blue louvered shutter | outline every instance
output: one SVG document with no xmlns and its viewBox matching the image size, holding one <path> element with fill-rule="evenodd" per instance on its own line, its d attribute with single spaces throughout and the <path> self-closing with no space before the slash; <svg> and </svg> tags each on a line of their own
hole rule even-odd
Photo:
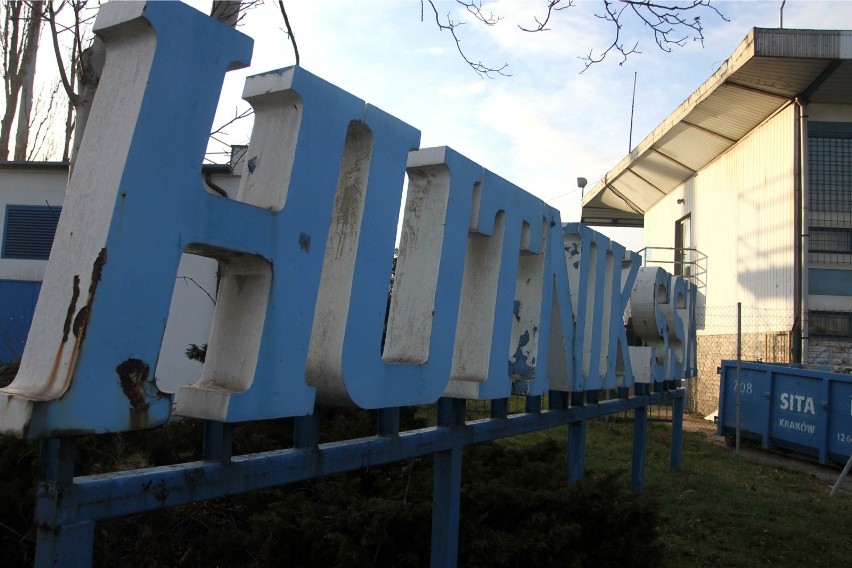
<svg viewBox="0 0 852 568">
<path fill-rule="evenodd" d="M 2 256 L 6 259 L 25 259 L 48 260 L 60 213 L 61 208 L 45 206 L 7 205 L 6 209 Z"/>
</svg>

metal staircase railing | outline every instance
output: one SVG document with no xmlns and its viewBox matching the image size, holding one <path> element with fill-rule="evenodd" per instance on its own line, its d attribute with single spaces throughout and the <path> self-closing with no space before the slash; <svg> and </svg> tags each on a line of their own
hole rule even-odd
<svg viewBox="0 0 852 568">
<path fill-rule="evenodd" d="M 682 276 L 695 285 L 700 291 L 706 288 L 707 255 L 694 248 L 656 247 L 646 247 L 637 252 L 642 256 L 643 266 L 660 266 L 675 275 Z"/>
</svg>

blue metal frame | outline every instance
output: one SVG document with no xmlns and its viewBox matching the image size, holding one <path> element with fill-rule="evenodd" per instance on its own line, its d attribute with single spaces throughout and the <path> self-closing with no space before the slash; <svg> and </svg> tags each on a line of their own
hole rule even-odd
<svg viewBox="0 0 852 568">
<path fill-rule="evenodd" d="M 74 478 L 74 438 L 46 438 L 42 444 L 42 480 L 38 483 L 36 519 L 38 530 L 36 566 L 91 565 L 95 522 L 102 520 L 202 501 L 431 454 L 435 454 L 432 539 L 432 566 L 456 566 L 459 527 L 462 451 L 465 446 L 568 424 L 568 480 L 574 482 L 583 479 L 586 422 L 592 418 L 633 410 L 635 414 L 631 487 L 636 492 L 643 488 L 648 405 L 673 401 L 673 428 L 670 469 L 679 469 L 684 390 L 680 388 L 591 403 L 566 406 L 564 393 L 552 393 L 550 409 L 540 410 L 541 397 L 532 397 L 525 413 L 465 422 L 465 400 L 442 398 L 438 403 L 438 426 L 430 428 L 398 432 L 398 409 L 381 409 L 376 436 L 317 445 L 319 423 L 316 415 L 297 418 L 294 448 L 232 457 L 232 424 L 204 422 L 204 461 Z M 506 407 L 506 399 L 492 401 L 498 417 Z"/>
</svg>

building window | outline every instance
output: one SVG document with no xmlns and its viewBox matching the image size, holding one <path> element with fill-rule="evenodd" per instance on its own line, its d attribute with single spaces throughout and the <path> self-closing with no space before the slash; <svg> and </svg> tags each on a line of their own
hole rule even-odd
<svg viewBox="0 0 852 568">
<path fill-rule="evenodd" d="M 810 237 L 809 258 L 811 263 L 844 266 L 852 265 L 852 169 L 852 123 L 811 121 L 809 125 L 808 154 L 808 233 Z"/>
<path fill-rule="evenodd" d="M 809 337 L 816 337 L 843 338 L 848 338 L 852 337 L 852 312 L 811 311 L 809 314 Z"/>
<path fill-rule="evenodd" d="M 48 206 L 7 205 L 6 209 L 2 251 L 2 259 L 23 259 L 48 260 L 60 213 L 61 208 Z"/>
<path fill-rule="evenodd" d="M 852 212 L 852 139 L 836 137 L 811 137 L 809 141 L 809 173 L 810 193 L 809 205 L 812 211 L 817 212 L 846 213 Z"/>
<path fill-rule="evenodd" d="M 841 228 L 811 227 L 809 231 L 809 248 L 811 252 L 832 253 L 852 253 L 852 229 Z"/>
</svg>

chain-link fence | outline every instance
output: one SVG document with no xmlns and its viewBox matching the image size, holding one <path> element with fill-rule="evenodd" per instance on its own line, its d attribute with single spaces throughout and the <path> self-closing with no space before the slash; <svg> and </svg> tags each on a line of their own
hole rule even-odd
<svg viewBox="0 0 852 568">
<path fill-rule="evenodd" d="M 718 408 L 719 380 L 717 369 L 722 359 L 737 359 L 737 306 L 724 306 L 700 308 L 697 314 L 699 333 L 697 340 L 698 377 L 688 382 L 687 410 L 708 415 Z M 790 363 L 793 344 L 792 330 L 795 320 L 793 310 L 759 308 L 742 305 L 741 342 L 742 360 L 782 363 Z M 807 340 L 805 363 L 843 369 L 852 366 L 852 312 L 811 312 L 810 336 Z M 830 323 L 815 323 L 814 317 L 821 317 L 825 314 L 834 318 Z"/>
<path fill-rule="evenodd" d="M 697 376 L 684 382 L 687 389 L 686 410 L 704 415 L 712 414 L 718 407 L 720 381 L 717 371 L 722 360 L 733 360 L 737 358 L 737 305 L 698 308 L 696 314 L 698 331 L 697 342 Z M 743 360 L 773 363 L 790 363 L 792 358 L 793 340 L 792 329 L 796 320 L 793 310 L 786 308 L 761 308 L 743 305 L 741 309 L 741 355 Z M 844 369 L 852 367 L 852 312 L 811 312 L 811 334 L 807 346 L 807 363 Z M 490 413 L 490 401 L 469 401 L 467 407 L 470 419 L 488 417 Z M 513 395 L 507 403 L 507 411 L 511 414 L 525 411 L 526 397 Z M 651 418 L 666 420 L 671 418 L 671 408 L 665 404 L 651 409 Z M 829 314 L 834 320 L 818 323 L 814 318 L 819 314 Z M 601 400 L 616 396 L 614 392 L 603 391 L 597 394 Z M 547 408 L 546 397 L 541 403 Z M 626 418 L 633 413 L 625 413 Z"/>
<path fill-rule="evenodd" d="M 718 408 L 719 380 L 717 369 L 723 359 L 737 359 L 737 305 L 698 308 L 696 314 L 698 331 L 697 344 L 697 376 L 684 382 L 687 389 L 686 410 L 704 415 L 710 414 Z M 790 362 L 792 342 L 791 332 L 795 319 L 791 309 L 772 309 L 741 306 L 741 351 L 743 360 L 774 362 Z M 508 408 L 509 413 L 524 412 L 524 397 L 513 397 Z M 468 409 L 485 415 L 490 407 L 480 401 L 469 403 Z M 830 349 L 826 346 L 820 348 L 820 353 L 830 353 L 837 361 L 839 348 Z M 658 418 L 665 419 L 667 409 L 661 408 Z M 607 393 L 601 392 L 601 399 L 606 398 Z M 844 343 L 843 346 L 852 346 L 852 343 Z"/>
<path fill-rule="evenodd" d="M 697 377 L 688 381 L 687 410 L 703 414 L 710 414 L 718 408 L 719 386 L 718 368 L 723 359 L 737 359 L 737 306 L 698 307 L 696 315 L 698 322 L 697 353 Z M 791 332 L 795 318 L 792 310 L 781 308 L 759 308 L 751 306 L 741 306 L 741 355 L 743 360 L 774 362 L 789 362 L 791 358 Z"/>
</svg>

